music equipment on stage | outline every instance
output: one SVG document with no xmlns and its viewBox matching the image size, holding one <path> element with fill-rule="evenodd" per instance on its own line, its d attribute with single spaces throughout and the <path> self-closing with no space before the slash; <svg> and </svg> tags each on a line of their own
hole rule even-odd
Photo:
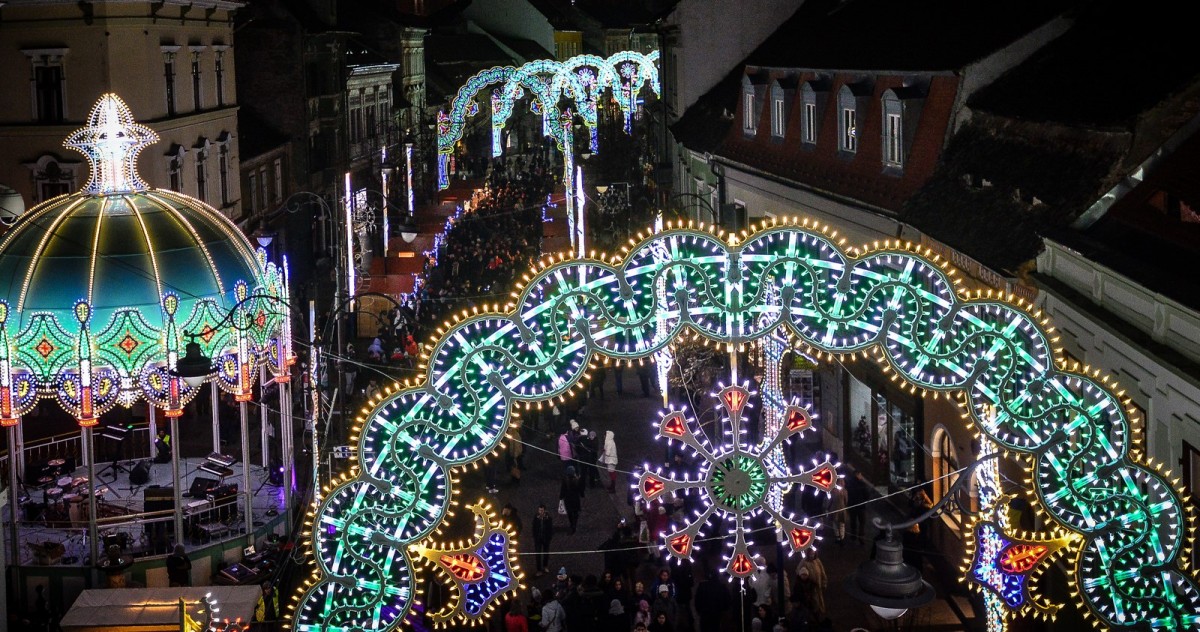
<svg viewBox="0 0 1200 632">
<path fill-rule="evenodd" d="M 206 461 L 218 465 L 228 467 L 238 462 L 237 458 L 230 455 L 226 455 L 214 452 L 209 454 L 206 458 Z"/>
<path fill-rule="evenodd" d="M 172 487 L 156 485 L 152 485 L 143 489 L 143 495 L 144 505 L 143 510 L 147 513 L 159 511 L 172 511 L 174 508 L 174 491 Z"/>
<path fill-rule="evenodd" d="M 239 584 L 248 581 L 253 578 L 256 574 L 253 570 L 244 565 L 235 563 L 227 567 L 220 572 L 220 575 L 227 580 Z"/>
<path fill-rule="evenodd" d="M 144 485 L 150 482 L 150 465 L 148 461 L 143 460 L 138 462 L 136 466 L 129 472 L 129 482 L 133 485 Z"/>
<path fill-rule="evenodd" d="M 219 485 L 218 480 L 205 477 L 196 476 L 193 480 L 191 486 L 187 495 L 192 498 L 205 499 L 209 490 Z"/>
<path fill-rule="evenodd" d="M 202 499 L 189 502 L 185 505 L 185 513 L 192 514 L 209 509 L 212 506 L 212 502 L 206 499 Z"/>
<path fill-rule="evenodd" d="M 123 441 L 126 437 L 128 433 L 128 428 L 121 426 L 105 426 L 99 429 L 98 434 L 101 438 L 109 439 L 118 442 Z"/>
<path fill-rule="evenodd" d="M 206 462 L 197 467 L 201 471 L 218 477 L 219 480 L 233 475 L 234 471 L 230 468 Z"/>
<path fill-rule="evenodd" d="M 238 484 L 228 484 L 215 487 L 209 490 L 206 495 L 207 499 L 215 503 L 219 503 L 229 498 L 237 495 L 238 489 Z"/>
<path fill-rule="evenodd" d="M 283 485 L 283 466 L 278 460 L 272 459 L 269 466 L 268 473 L 268 483 L 273 486 L 280 487 Z"/>
<path fill-rule="evenodd" d="M 230 455 L 226 455 L 214 452 L 209 454 L 206 458 L 205 463 L 201 464 L 198 469 L 204 472 L 214 475 L 223 480 L 225 477 L 232 476 L 234 472 L 230 466 L 238 462 L 237 458 Z"/>
</svg>

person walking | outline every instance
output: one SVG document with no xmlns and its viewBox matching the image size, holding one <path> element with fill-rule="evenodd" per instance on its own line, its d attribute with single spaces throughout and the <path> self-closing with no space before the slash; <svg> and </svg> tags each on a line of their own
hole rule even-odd
<svg viewBox="0 0 1200 632">
<path fill-rule="evenodd" d="M 557 448 L 560 461 L 565 469 L 570 468 L 573 464 L 575 456 L 574 443 L 571 435 L 579 426 L 573 418 L 570 422 L 570 428 L 559 435 L 557 442 Z"/>
<path fill-rule="evenodd" d="M 715 573 L 709 571 L 697 587 L 695 599 L 696 609 L 700 625 L 699 628 L 700 632 L 719 632 L 721 621 L 731 604 L 731 597 L 726 582 L 720 580 Z"/>
<path fill-rule="evenodd" d="M 522 521 L 516 508 L 510 503 L 506 503 L 500 512 L 500 517 L 511 525 L 514 535 L 519 536 L 523 527 Z"/>
<path fill-rule="evenodd" d="M 548 599 L 547 603 L 543 606 L 541 614 L 540 628 L 546 632 L 563 632 L 565 628 L 566 613 L 560 602 L 561 594 L 556 593 Z"/>
<path fill-rule="evenodd" d="M 811 549 L 805 552 L 805 558 L 798 571 L 799 579 L 805 583 L 805 596 L 809 610 L 817 620 L 823 619 L 826 614 L 825 594 L 828 584 L 828 578 L 823 563 Z"/>
<path fill-rule="evenodd" d="M 865 504 L 869 499 L 869 487 L 861 472 L 857 472 L 847 482 L 847 491 L 848 537 L 852 538 L 856 546 L 864 542 L 864 530 L 866 519 L 865 514 L 866 510 Z"/>
<path fill-rule="evenodd" d="M 618 456 L 614 433 L 613 431 L 609 430 L 605 432 L 603 446 L 600 457 L 600 463 L 606 468 L 608 480 L 607 491 L 615 494 L 617 475 L 616 468 L 618 461 Z"/>
<path fill-rule="evenodd" d="M 527 619 L 521 599 L 514 599 L 510 608 L 504 619 L 504 632 L 529 632 L 528 617 Z"/>
<path fill-rule="evenodd" d="M 577 525 L 585 490 L 582 480 L 578 475 L 574 466 L 568 466 L 560 488 L 560 499 L 563 503 L 567 513 L 569 524 L 569 533 L 573 535 L 576 531 Z"/>
<path fill-rule="evenodd" d="M 535 548 L 536 576 L 541 576 L 549 571 L 549 555 L 550 545 L 553 534 L 553 519 L 543 503 L 538 506 L 532 525 Z"/>
<path fill-rule="evenodd" d="M 840 547 L 845 545 L 847 515 L 848 495 L 846 486 L 843 485 L 839 486 L 835 486 L 831 493 L 829 509 L 835 530 L 836 538 L 836 542 Z"/>
<path fill-rule="evenodd" d="M 591 487 L 599 487 L 599 476 L 596 466 L 598 456 L 596 446 L 597 442 L 595 432 L 580 428 L 580 438 L 577 444 L 577 460 L 583 462 L 578 464 L 581 468 L 580 476 L 584 484 Z"/>
<path fill-rule="evenodd" d="M 172 553 L 167 559 L 167 566 L 169 585 L 172 587 L 186 587 L 191 586 L 191 578 L 190 574 L 192 566 L 191 562 L 182 544 L 176 544 Z"/>
</svg>

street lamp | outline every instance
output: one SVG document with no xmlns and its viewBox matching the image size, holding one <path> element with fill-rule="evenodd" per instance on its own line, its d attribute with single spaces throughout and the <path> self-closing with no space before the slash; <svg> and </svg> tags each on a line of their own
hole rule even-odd
<svg viewBox="0 0 1200 632">
<path fill-rule="evenodd" d="M 683 192 L 675 195 L 670 198 L 676 200 L 684 198 L 694 199 L 704 206 L 709 213 L 711 217 L 713 225 L 720 225 L 720 219 L 716 211 L 713 207 L 711 200 L 697 193 Z"/>
<path fill-rule="evenodd" d="M 955 496 L 961 487 L 972 478 L 974 470 L 991 459 L 998 458 L 1000 453 L 996 452 L 983 457 L 958 472 L 959 476 L 939 501 L 920 515 L 900 523 L 886 523 L 877 516 L 872 520 L 875 527 L 886 532 L 884 539 L 875 542 L 875 559 L 864 562 L 844 580 L 844 588 L 854 598 L 867 604 L 881 617 L 887 620 L 894 620 L 904 615 L 908 609 L 924 606 L 931 602 L 935 596 L 932 586 L 921 578 L 921 571 L 903 562 L 903 544 L 895 537 L 895 531 L 909 528 L 939 513 Z"/>
</svg>

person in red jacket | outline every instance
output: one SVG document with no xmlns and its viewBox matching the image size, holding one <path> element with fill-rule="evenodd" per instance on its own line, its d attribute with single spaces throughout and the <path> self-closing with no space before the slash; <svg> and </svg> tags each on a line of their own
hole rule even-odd
<svg viewBox="0 0 1200 632">
<path fill-rule="evenodd" d="M 529 632 L 528 619 L 524 613 L 521 601 L 518 599 L 513 601 L 512 605 L 504 620 L 505 632 Z"/>
</svg>

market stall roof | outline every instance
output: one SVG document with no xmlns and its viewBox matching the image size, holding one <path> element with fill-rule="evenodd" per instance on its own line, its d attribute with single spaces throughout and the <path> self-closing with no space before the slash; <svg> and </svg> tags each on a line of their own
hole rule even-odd
<svg viewBox="0 0 1200 632">
<path fill-rule="evenodd" d="M 218 620 L 240 618 L 244 621 L 251 621 L 261 593 L 259 586 L 207 586 L 201 587 L 148 588 L 136 589 L 92 589 L 83 591 L 62 619 L 60 625 L 64 632 L 111 632 L 131 630 L 141 632 L 181 630 L 179 599 L 184 598 L 189 617 L 202 624 L 206 619 L 206 597 L 216 602 Z"/>
</svg>

